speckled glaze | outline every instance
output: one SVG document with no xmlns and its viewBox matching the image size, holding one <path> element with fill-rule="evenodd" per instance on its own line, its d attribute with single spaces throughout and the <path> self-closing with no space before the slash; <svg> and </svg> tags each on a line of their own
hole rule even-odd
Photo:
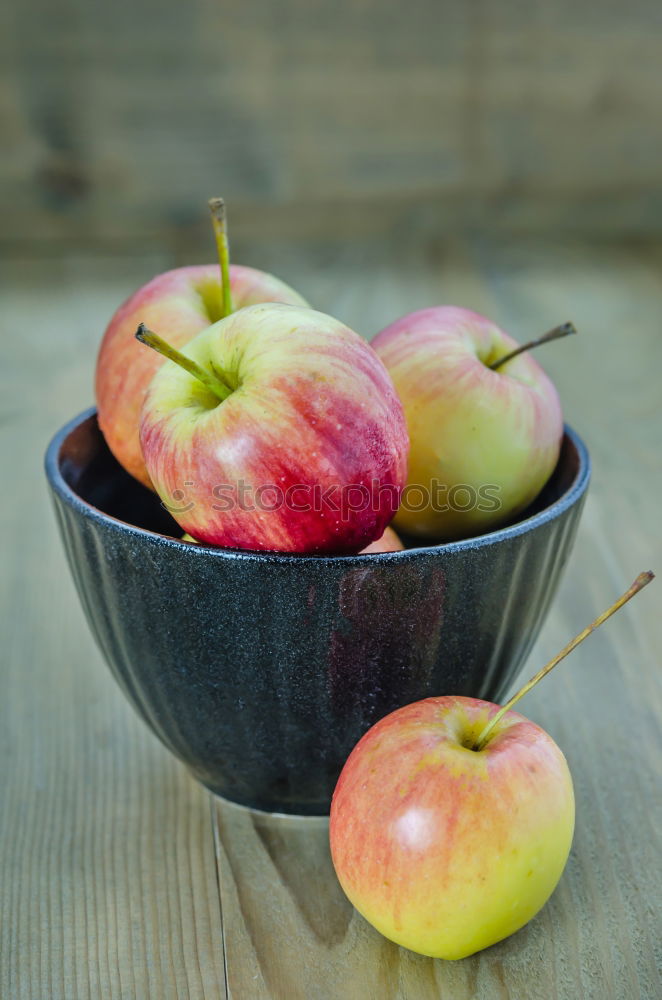
<svg viewBox="0 0 662 1000">
<path fill-rule="evenodd" d="M 323 557 L 241 552 L 185 543 L 170 535 L 181 533 L 154 495 L 124 472 L 109 452 L 98 429 L 94 409 L 74 419 L 53 438 L 46 456 L 46 470 L 68 559 L 88 621 L 107 662 L 130 701 L 159 738 L 211 791 L 246 806 L 287 813 L 326 814 L 341 767 L 358 738 L 379 718 L 401 705 L 430 695 L 461 694 L 499 701 L 513 682 L 542 625 L 572 545 L 589 480 L 591 466 L 584 444 L 567 427 L 558 468 L 537 502 L 515 524 L 471 540 L 375 555 Z"/>
</svg>

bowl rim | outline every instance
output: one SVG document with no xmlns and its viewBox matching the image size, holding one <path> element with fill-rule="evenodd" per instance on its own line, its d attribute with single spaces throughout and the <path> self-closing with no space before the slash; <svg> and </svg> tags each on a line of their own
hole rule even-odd
<svg viewBox="0 0 662 1000">
<path fill-rule="evenodd" d="M 194 558 L 237 559 L 265 563 L 292 564 L 303 560 L 309 563 L 369 566 L 377 562 L 400 562 L 431 554 L 450 555 L 464 551 L 485 548 L 505 540 L 525 534 L 557 518 L 576 503 L 586 492 L 591 477 L 591 462 L 587 447 L 581 437 L 568 424 L 564 423 L 564 435 L 574 447 L 579 459 L 576 474 L 569 486 L 554 502 L 540 511 L 514 523 L 470 538 L 431 545 L 416 546 L 401 551 L 346 555 L 324 555 L 231 549 L 187 542 L 172 536 L 142 528 L 108 514 L 82 498 L 65 480 L 60 465 L 60 454 L 64 441 L 77 428 L 97 414 L 97 407 L 91 406 L 66 423 L 52 438 L 46 450 L 44 462 L 46 476 L 52 489 L 67 505 L 86 518 L 99 521 L 118 532 L 141 537 L 149 544 L 170 546 L 188 553 Z"/>
</svg>

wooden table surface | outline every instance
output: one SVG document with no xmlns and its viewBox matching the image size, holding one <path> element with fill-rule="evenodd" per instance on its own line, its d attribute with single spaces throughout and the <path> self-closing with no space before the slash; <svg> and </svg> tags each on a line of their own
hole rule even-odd
<svg viewBox="0 0 662 1000">
<path fill-rule="evenodd" d="M 514 937 L 468 960 L 452 963 L 424 959 L 386 942 L 361 919 L 342 896 L 330 864 L 325 820 L 265 816 L 213 799 L 155 739 L 127 704 L 94 646 L 70 578 L 48 500 L 41 465 L 46 440 L 67 419 L 90 403 L 95 349 L 101 330 L 116 304 L 138 284 L 180 259 L 176 255 L 81 254 L 76 257 L 1 261 L 4 302 L 0 410 L 3 483 L 0 688 L 0 997 L 4 1000 L 165 1000 L 170 998 L 256 1000 L 384 1000 L 395 999 L 626 1000 L 662 996 L 660 949 L 661 716 L 662 580 L 653 584 L 530 695 L 523 711 L 551 732 L 568 757 L 577 790 L 577 828 L 570 860 L 558 889 L 538 917 Z M 395 253 L 384 247 L 262 248 L 245 262 L 272 269 L 296 285 L 320 308 L 333 312 L 369 336 L 395 316 L 422 305 L 451 300 L 486 312 L 521 339 L 571 317 L 582 335 L 545 349 L 544 363 L 560 389 L 567 418 L 587 439 L 596 469 L 576 547 L 552 612 L 525 670 L 530 674 L 646 568 L 661 570 L 662 246 L 572 243 L 530 239 L 444 243 Z"/>
</svg>

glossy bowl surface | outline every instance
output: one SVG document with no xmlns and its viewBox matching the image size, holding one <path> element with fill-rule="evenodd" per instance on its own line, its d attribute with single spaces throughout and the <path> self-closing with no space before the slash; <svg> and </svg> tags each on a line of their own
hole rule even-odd
<svg viewBox="0 0 662 1000">
<path fill-rule="evenodd" d="M 166 746 L 212 791 L 236 802 L 269 811 L 324 815 L 343 763 L 357 740 L 376 720 L 401 705 L 431 695 L 457 693 L 499 701 L 512 684 L 541 627 L 571 549 L 590 476 L 589 454 L 578 436 L 567 427 L 558 466 L 538 501 L 515 524 L 473 539 L 376 555 L 321 557 L 231 551 L 186 543 L 173 536 L 180 530 L 155 495 L 125 473 L 111 455 L 98 428 L 95 411 L 89 409 L 55 434 L 46 454 L 46 471 L 69 564 L 91 629 L 115 677 L 138 712 Z"/>
</svg>

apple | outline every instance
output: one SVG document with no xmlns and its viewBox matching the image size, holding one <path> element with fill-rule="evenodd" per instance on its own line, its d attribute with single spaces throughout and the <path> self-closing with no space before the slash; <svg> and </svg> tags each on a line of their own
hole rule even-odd
<svg viewBox="0 0 662 1000">
<path fill-rule="evenodd" d="M 142 326 L 137 337 L 178 362 L 163 364 L 152 379 L 141 414 L 140 440 L 149 476 L 156 490 L 184 531 L 203 543 L 232 548 L 293 552 L 354 553 L 381 536 L 397 507 L 405 480 L 408 440 L 402 407 L 386 370 L 370 345 L 336 319 L 303 307 L 272 303 L 246 307 L 202 331 L 179 353 Z"/>
<path fill-rule="evenodd" d="M 198 333 L 223 316 L 222 275 L 224 269 L 231 296 L 231 303 L 235 309 L 267 301 L 308 305 L 299 294 L 273 275 L 241 265 L 229 266 L 219 247 L 220 264 L 210 264 L 177 268 L 158 275 L 128 298 L 113 315 L 103 337 L 97 360 L 95 386 L 99 425 L 111 452 L 130 474 L 147 486 L 151 486 L 139 443 L 139 416 L 149 382 L 163 361 L 156 352 L 136 351 L 134 336 L 139 321 L 159 329 L 176 348 L 182 346 Z M 213 224 L 218 222 L 218 199 L 211 203 Z"/>
<path fill-rule="evenodd" d="M 163 361 L 156 352 L 137 352 L 134 337 L 137 325 L 141 321 L 160 330 L 174 346 L 182 346 L 198 333 L 220 318 L 217 294 L 220 285 L 218 264 L 180 267 L 157 276 L 133 294 L 114 314 L 104 334 L 97 361 L 95 386 L 99 424 L 110 450 L 129 473 L 147 486 L 151 486 L 140 447 L 138 430 L 140 412 L 149 383 Z M 306 305 L 301 296 L 274 276 L 248 267 L 231 264 L 230 273 L 233 303 L 237 309 L 253 304 L 270 301 Z"/>
<path fill-rule="evenodd" d="M 333 796 L 330 815 L 330 844 L 333 864 L 344 891 L 358 911 L 386 937 L 423 955 L 448 959 L 464 958 L 518 931 L 542 907 L 558 883 L 569 853 L 574 829 L 574 797 L 571 776 L 563 753 L 545 731 L 511 708 L 563 658 L 654 577 L 644 572 L 608 610 L 591 623 L 502 707 L 478 699 L 456 696 L 429 698 L 396 710 L 373 726 L 356 745 L 343 768 Z"/>
<path fill-rule="evenodd" d="M 387 552 L 400 551 L 405 548 L 393 528 L 387 527 L 381 537 L 376 540 L 361 550 L 359 554 L 374 554 L 382 552 Z M 190 534 L 186 533 L 182 536 L 181 540 L 196 544 L 199 544 L 197 539 L 193 538 Z"/>
<path fill-rule="evenodd" d="M 439 306 L 410 313 L 384 329 L 371 342 L 389 371 L 404 407 L 411 444 L 408 481 L 401 508 L 394 521 L 396 528 L 416 537 L 437 541 L 451 540 L 486 532 L 513 518 L 533 501 L 553 472 L 558 458 L 563 432 L 562 410 L 556 390 L 538 363 L 499 327 L 481 315 L 462 308 Z M 566 324 L 526 347 L 575 331 L 571 324 Z"/>
<path fill-rule="evenodd" d="M 562 874 L 572 841 L 575 805 L 571 777 L 563 753 L 543 730 L 513 711 L 501 720 L 484 750 L 476 752 L 471 745 L 497 707 L 476 699 L 452 696 L 426 699 L 398 710 L 378 722 L 354 748 L 340 776 L 331 805 L 330 834 L 333 863 L 344 891 L 361 914 L 386 937 L 421 954 L 448 959 L 463 958 L 513 933 L 531 919 L 547 900 Z"/>
<path fill-rule="evenodd" d="M 403 551 L 404 546 L 396 532 L 389 526 L 384 531 L 381 537 L 380 537 L 361 550 L 361 554 L 375 554 L 385 552 Z"/>
</svg>

